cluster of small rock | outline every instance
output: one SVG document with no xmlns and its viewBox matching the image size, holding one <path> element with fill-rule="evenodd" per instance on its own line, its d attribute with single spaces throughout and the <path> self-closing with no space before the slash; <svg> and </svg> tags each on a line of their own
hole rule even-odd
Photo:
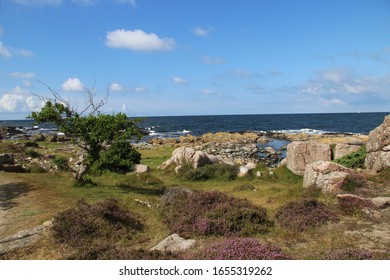
<svg viewBox="0 0 390 280">
<path fill-rule="evenodd" d="M 213 142 L 200 146 L 194 148 L 197 150 L 201 150 L 211 155 L 217 156 L 221 157 L 222 161 L 226 163 L 233 164 L 244 165 L 250 162 L 259 162 L 259 149 L 256 144 L 237 144 L 229 142 L 225 143 L 211 143 Z"/>
</svg>

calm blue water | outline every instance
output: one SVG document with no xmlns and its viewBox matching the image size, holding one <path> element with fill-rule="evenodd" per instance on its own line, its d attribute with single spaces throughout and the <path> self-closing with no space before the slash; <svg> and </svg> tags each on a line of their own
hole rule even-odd
<svg viewBox="0 0 390 280">
<path fill-rule="evenodd" d="M 177 137 L 189 133 L 193 135 L 200 135 L 210 132 L 226 132 L 261 131 L 268 132 L 272 131 L 277 132 L 305 132 L 312 133 L 343 132 L 367 134 L 372 130 L 383 122 L 384 117 L 390 113 L 339 113 L 335 114 L 284 114 L 262 115 L 235 115 L 213 116 L 183 116 L 161 117 L 149 117 L 144 119 L 140 126 L 148 131 L 152 137 Z M 24 128 L 30 133 L 41 132 L 49 132 L 55 130 L 55 127 L 49 124 L 40 125 L 33 130 L 33 121 L 29 120 L 18 120 L 16 121 L 0 121 L 0 126 L 12 126 Z"/>
<path fill-rule="evenodd" d="M 236 115 L 214 116 L 194 116 L 172 117 L 151 117 L 144 120 L 142 126 L 149 129 L 151 133 L 160 136 L 171 134 L 180 135 L 189 131 L 193 135 L 200 135 L 209 132 L 241 132 L 245 131 L 284 132 L 303 132 L 314 133 L 337 132 L 343 132 L 367 134 L 372 130 L 383 122 L 384 117 L 390 113 L 340 113 L 338 114 L 284 114 L 262 115 Z"/>
</svg>

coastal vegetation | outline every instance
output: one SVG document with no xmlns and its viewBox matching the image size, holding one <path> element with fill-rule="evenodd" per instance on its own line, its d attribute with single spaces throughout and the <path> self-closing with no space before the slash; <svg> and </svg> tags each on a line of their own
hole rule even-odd
<svg viewBox="0 0 390 280">
<path fill-rule="evenodd" d="M 131 173 L 127 175 L 109 171 L 89 173 L 89 177 L 94 184 L 75 188 L 73 175 L 65 169 L 59 169 L 54 173 L 0 173 L 2 180 L 26 182 L 26 195 L 11 199 L 19 207 L 9 208 L 14 220 L 1 234 L 8 235 L 32 227 L 54 217 L 53 232 L 34 245 L 5 254 L 1 258 L 24 259 L 171 259 L 195 258 L 200 259 L 219 258 L 228 251 L 226 258 L 239 259 L 232 248 L 241 247 L 241 258 L 324 259 L 339 257 L 344 259 L 383 258 L 389 255 L 383 255 L 389 248 L 379 242 L 374 249 L 362 244 L 357 234 L 368 221 L 365 216 L 355 211 L 343 211 L 336 198 L 322 193 L 315 189 L 302 189 L 302 177 L 295 175 L 284 166 L 273 169 L 271 176 L 268 167 L 258 164 L 255 170 L 264 174 L 260 177 L 249 175 L 240 178 L 216 177 L 195 181 L 176 174 L 173 169 L 161 170 L 156 168 L 171 155 L 173 148 L 157 147 L 151 149 L 140 149 L 142 163 L 149 163 L 152 167 L 151 172 L 141 174 Z M 183 237 L 196 239 L 198 245 L 184 254 L 149 251 L 151 247 L 173 232 L 180 233 Z M 77 156 L 78 147 L 70 144 L 75 149 L 65 149 L 63 143 L 38 142 L 37 152 L 43 156 L 59 153 L 52 160 L 54 164 L 64 163 L 64 158 L 69 159 Z M 0 146 L 15 149 L 23 145 L 23 140 L 18 144 L 4 140 Z M 345 237 L 344 231 L 356 233 Z"/>
<path fill-rule="evenodd" d="M 48 87 L 52 94 L 53 98 L 47 99 L 44 106 L 38 111 L 33 111 L 28 118 L 33 119 L 37 124 L 46 123 L 52 123 L 56 125 L 61 132 L 70 137 L 72 137 L 78 147 L 85 151 L 86 155 L 83 161 L 83 166 L 76 175 L 76 179 L 81 182 L 85 181 L 83 176 L 93 165 L 97 165 L 98 169 L 103 169 L 107 168 L 118 171 L 130 171 L 135 163 L 139 163 L 140 155 L 127 141 L 132 138 L 141 136 L 140 131 L 137 125 L 139 119 L 129 119 L 124 113 L 110 114 L 101 114 L 100 109 L 107 103 L 108 95 L 104 98 L 100 100 L 95 100 L 95 92 L 93 88 L 86 91 L 86 107 L 79 109 L 71 104 L 59 94 Z M 108 145 L 112 147 L 104 149 Z"/>
<path fill-rule="evenodd" d="M 46 234 L 32 245 L 3 253 L 0 245 L 0 259 L 388 259 L 390 255 L 388 238 L 389 224 L 390 184 L 389 167 L 374 174 L 354 168 L 347 168 L 329 160 L 332 153 L 323 154 L 328 160 L 318 160 L 307 165 L 303 176 L 294 174 L 302 171 L 300 165 L 301 153 L 307 153 L 305 160 L 310 160 L 310 147 L 323 148 L 330 152 L 330 143 L 335 140 L 322 138 L 323 144 L 304 143 L 300 141 L 287 147 L 287 151 L 293 147 L 297 151 L 296 155 L 290 155 L 291 170 L 285 163 L 274 167 L 271 162 L 248 163 L 242 160 L 242 154 L 238 150 L 247 148 L 247 154 L 252 154 L 252 147 L 242 146 L 242 142 L 223 145 L 223 155 L 229 155 L 226 150 L 231 149 L 230 158 L 242 164 L 229 164 L 222 161 L 220 157 L 206 153 L 172 141 L 167 144 L 148 144 L 142 143 L 131 145 L 123 141 L 116 141 L 102 146 L 101 154 L 84 175 L 84 185 L 72 176 L 73 170 L 83 164 L 86 153 L 71 137 L 58 142 L 34 141 L 30 139 L 0 141 L 1 160 L 0 167 L 7 172 L 0 172 L 2 205 L 0 211 L 0 218 L 5 222 L 0 225 L 0 239 L 9 236 L 21 236 L 18 232 L 44 224 Z M 167 238 L 181 238 L 183 243 L 193 245 L 177 251 L 153 249 Z M 217 150 L 219 144 L 206 144 L 209 150 Z M 334 148 L 338 151 L 347 150 L 344 143 Z M 360 149 L 345 158 L 355 158 L 354 154 L 362 154 Z M 193 147 L 202 147 L 197 143 L 192 143 Z M 271 156 L 276 152 L 269 149 Z"/>
</svg>

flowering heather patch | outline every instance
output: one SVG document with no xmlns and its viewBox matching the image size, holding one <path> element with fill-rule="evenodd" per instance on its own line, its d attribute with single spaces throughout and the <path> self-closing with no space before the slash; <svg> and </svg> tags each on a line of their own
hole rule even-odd
<svg viewBox="0 0 390 280">
<path fill-rule="evenodd" d="M 130 233 L 142 229 L 143 225 L 131 212 L 121 209 L 118 205 L 118 201 L 114 199 L 108 199 L 91 205 L 81 200 L 77 204 L 76 208 L 67 210 L 61 213 L 55 217 L 53 225 L 53 232 L 54 236 L 59 242 L 68 244 L 77 247 L 92 243 L 100 238 L 117 239 Z"/>
<path fill-rule="evenodd" d="M 363 249 L 349 248 L 345 248 L 347 249 L 331 250 L 326 254 L 326 255 L 324 259 L 331 260 L 371 260 L 374 258 L 372 253 L 369 251 Z"/>
<path fill-rule="evenodd" d="M 164 253 L 157 251 L 146 250 L 140 249 L 136 249 L 129 247 L 116 247 L 109 245 L 105 245 L 99 244 L 99 245 L 86 248 L 77 252 L 68 258 L 74 260 L 162 260 L 179 259 L 178 255 L 170 252 Z"/>
<path fill-rule="evenodd" d="M 328 210 L 324 204 L 315 199 L 304 199 L 299 200 L 286 203 L 286 204 L 279 209 L 275 216 L 277 223 L 284 227 L 295 229 L 303 232 L 306 228 L 322 225 L 330 221 L 337 221 L 338 217 L 332 211 Z"/>
<path fill-rule="evenodd" d="M 367 181 L 364 175 L 363 174 L 353 173 L 349 173 L 345 178 L 340 184 L 341 184 L 340 188 L 345 191 L 347 192 L 351 192 L 358 188 L 361 188 L 367 185 Z"/>
<path fill-rule="evenodd" d="M 218 192 L 199 192 L 183 196 L 179 195 L 177 200 L 171 200 L 170 204 L 163 206 L 163 215 L 165 220 L 171 227 L 173 232 L 180 233 L 195 233 L 203 235 L 243 235 L 248 235 L 265 232 L 272 223 L 267 218 L 267 213 L 265 208 L 259 207 L 252 204 L 247 200 L 230 197 L 225 194 Z"/>
<path fill-rule="evenodd" d="M 283 253 L 281 249 L 277 247 L 268 245 L 264 245 L 257 240 L 253 238 L 233 238 L 220 241 L 212 244 L 203 250 L 191 256 L 192 259 L 207 260 L 283 260 L 290 259 L 287 255 Z"/>
<path fill-rule="evenodd" d="M 356 196 L 350 196 L 342 197 L 338 196 L 339 207 L 343 213 L 348 214 L 352 214 L 364 208 L 369 208 L 373 207 L 373 203 L 370 199 L 366 199 Z"/>
</svg>

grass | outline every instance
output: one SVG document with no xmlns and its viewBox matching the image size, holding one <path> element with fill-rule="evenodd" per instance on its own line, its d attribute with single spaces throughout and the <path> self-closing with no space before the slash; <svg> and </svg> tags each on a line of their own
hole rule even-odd
<svg viewBox="0 0 390 280">
<path fill-rule="evenodd" d="M 136 175 L 137 174 L 126 175 L 106 172 L 101 175 L 90 175 L 94 187 L 74 187 L 74 178 L 69 172 L 61 171 L 55 174 L 47 173 L 6 173 L 0 172 L 0 182 L 25 182 L 27 190 L 12 199 L 12 206 L 9 210 L 9 215 L 13 217 L 13 221 L 0 229 L 0 238 L 34 227 L 72 207 L 81 199 L 90 204 L 107 199 L 115 198 L 119 200 L 122 207 L 132 212 L 142 221 L 144 228 L 129 241 L 135 249 L 149 249 L 171 233 L 169 226 L 161 219 L 160 199 L 165 190 L 178 186 L 186 187 L 192 190 L 205 192 L 216 191 L 239 198 L 246 199 L 253 204 L 267 209 L 268 217 L 273 221 L 277 211 L 286 203 L 305 197 L 314 197 L 332 209 L 337 209 L 337 199 L 302 188 L 302 178 L 291 173 L 285 166 L 272 170 L 275 175 L 270 175 L 268 169 L 261 165 L 257 165 L 256 171 L 261 171 L 262 177 L 247 176 L 230 181 L 217 179 L 195 182 L 189 181 L 174 175 L 173 170 L 163 171 L 156 169 L 162 162 L 169 158 L 174 148 L 170 147 L 163 147 L 150 150 L 141 150 L 142 159 L 141 163 L 149 165 L 152 169 L 151 173 Z M 266 232 L 254 236 L 260 243 L 278 245 L 284 253 L 296 259 L 315 259 L 324 258 L 332 248 L 340 250 L 358 246 L 364 242 L 357 236 L 346 237 L 344 231 L 359 231 L 362 224 L 368 228 L 372 225 L 366 222 L 365 217 L 345 215 L 341 213 L 340 222 L 301 231 L 283 228 L 277 224 Z M 76 253 L 72 249 L 57 243 L 49 236 L 30 248 L 18 250 L 8 255 L 4 258 L 23 259 L 64 259 L 70 257 Z M 44 145 L 42 143 L 36 150 L 42 154 L 64 145 L 56 143 L 48 143 Z M 206 247 L 219 239 L 218 238 L 197 236 L 197 245 Z M 384 171 L 375 179 L 385 186 L 390 180 L 390 171 Z M 0 148 L 14 147 L 9 143 L 2 142 Z M 58 154 L 68 157 L 73 156 L 61 150 Z M 135 200 L 146 202 L 150 204 L 150 208 Z"/>
</svg>

